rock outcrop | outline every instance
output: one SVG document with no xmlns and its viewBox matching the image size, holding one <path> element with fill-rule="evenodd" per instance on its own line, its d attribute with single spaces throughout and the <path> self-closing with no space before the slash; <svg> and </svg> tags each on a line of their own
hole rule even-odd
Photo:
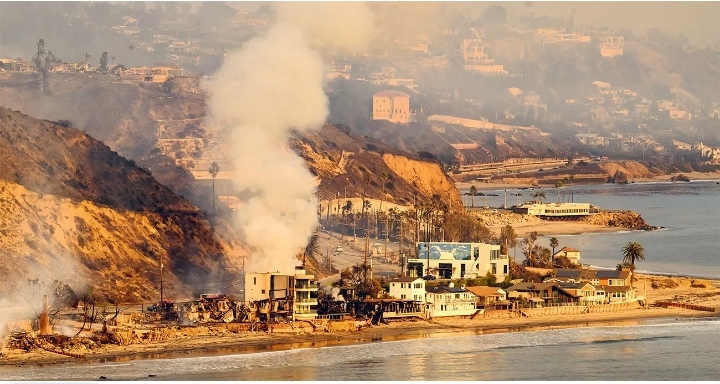
<svg viewBox="0 0 720 384">
<path fill-rule="evenodd" d="M 627 210 L 622 211 L 608 212 L 603 212 L 583 218 L 583 221 L 589 224 L 600 225 L 638 230 L 653 230 L 659 228 L 647 224 L 640 214 Z"/>
</svg>

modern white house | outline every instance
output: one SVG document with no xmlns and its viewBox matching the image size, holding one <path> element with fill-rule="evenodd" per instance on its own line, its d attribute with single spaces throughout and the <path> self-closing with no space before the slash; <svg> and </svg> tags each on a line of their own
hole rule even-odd
<svg viewBox="0 0 720 384">
<path fill-rule="evenodd" d="M 402 277 L 393 279 L 389 283 L 389 295 L 397 299 L 421 301 L 425 302 L 425 280 L 419 277 Z"/>
<path fill-rule="evenodd" d="M 416 247 L 416 258 L 408 259 L 408 269 L 410 277 L 421 277 L 429 275 L 442 279 L 474 278 L 484 276 L 490 273 L 494 275 L 498 281 L 503 281 L 509 272 L 509 266 L 508 255 L 500 255 L 500 245 L 477 243 L 427 242 L 417 242 Z"/>
<path fill-rule="evenodd" d="M 430 319 L 434 317 L 455 316 L 469 316 L 477 312 L 476 305 L 476 295 L 462 287 L 457 289 L 452 283 L 448 286 L 440 286 L 426 287 L 425 302 L 426 300 L 426 316 Z"/>
</svg>

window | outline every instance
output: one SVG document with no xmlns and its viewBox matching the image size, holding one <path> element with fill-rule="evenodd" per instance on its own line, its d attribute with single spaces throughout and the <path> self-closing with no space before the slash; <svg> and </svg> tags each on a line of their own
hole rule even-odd
<svg viewBox="0 0 720 384">
<path fill-rule="evenodd" d="M 459 299 L 460 298 L 460 294 L 455 294 L 455 299 Z"/>
<path fill-rule="evenodd" d="M 497 264 L 495 263 L 491 263 L 491 273 L 493 274 L 497 274 Z"/>
<path fill-rule="evenodd" d="M 253 277 L 253 285 L 257 285 L 256 278 L 257 277 Z"/>
<path fill-rule="evenodd" d="M 406 295 L 404 294 L 402 294 L 401 297 L 401 299 L 406 299 Z"/>
<path fill-rule="evenodd" d="M 261 294 L 265 294 L 265 289 L 262 289 Z"/>
<path fill-rule="evenodd" d="M 503 272 L 504 274 L 508 274 L 508 265 L 504 265 L 503 268 Z"/>
</svg>

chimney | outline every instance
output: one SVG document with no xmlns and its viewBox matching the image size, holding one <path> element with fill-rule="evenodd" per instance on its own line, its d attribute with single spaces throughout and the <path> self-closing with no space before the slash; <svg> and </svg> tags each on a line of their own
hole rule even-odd
<svg viewBox="0 0 720 384">
<path fill-rule="evenodd" d="M 39 317 L 39 331 L 40 335 L 51 335 L 52 331 L 49 320 L 49 303 L 48 296 L 44 294 L 43 299 L 43 310 Z"/>
</svg>

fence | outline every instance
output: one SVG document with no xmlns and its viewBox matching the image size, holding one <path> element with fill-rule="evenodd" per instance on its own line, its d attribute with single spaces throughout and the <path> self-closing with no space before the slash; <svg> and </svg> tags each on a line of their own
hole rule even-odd
<svg viewBox="0 0 720 384">
<path fill-rule="evenodd" d="M 692 304 L 681 303 L 671 302 L 659 302 L 656 304 L 665 307 L 674 307 L 693 310 L 711 312 L 716 312 L 716 307 L 703 306 Z"/>
</svg>

